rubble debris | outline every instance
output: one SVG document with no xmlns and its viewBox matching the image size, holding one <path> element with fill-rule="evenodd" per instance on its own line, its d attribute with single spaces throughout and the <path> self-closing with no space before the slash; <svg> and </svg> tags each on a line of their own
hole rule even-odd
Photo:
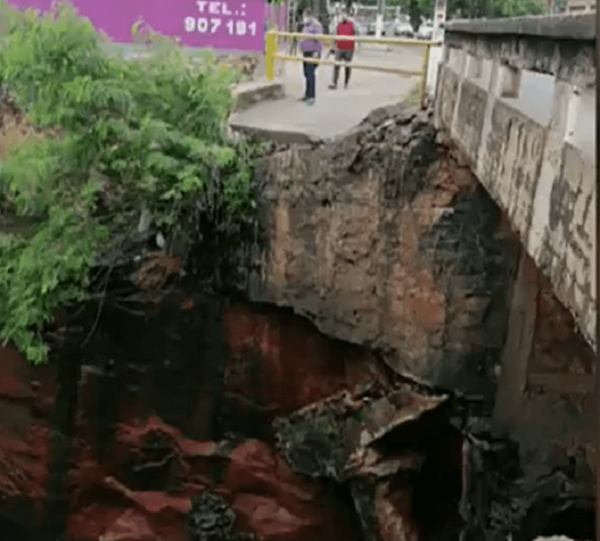
<svg viewBox="0 0 600 541">
<path fill-rule="evenodd" d="M 245 534 L 237 532 L 235 528 L 236 518 L 235 513 L 223 498 L 208 491 L 203 491 L 193 498 L 190 512 L 188 518 L 188 528 L 190 541 L 252 541 L 255 537 L 250 534 Z"/>
<path fill-rule="evenodd" d="M 275 421 L 274 426 L 278 447 L 295 471 L 311 477 L 329 477 L 339 482 L 345 482 L 354 477 L 365 474 L 371 475 L 378 471 L 384 476 L 392 474 L 405 467 L 410 469 L 418 466 L 419 460 L 411 456 L 390 456 L 385 463 L 373 445 L 405 423 L 417 420 L 421 415 L 438 407 L 449 398 L 443 395 L 425 396 L 405 387 L 378 398 L 353 397 L 347 392 L 343 392 L 334 397 L 302 409 L 288 417 L 281 417 Z"/>
<path fill-rule="evenodd" d="M 422 394 L 405 385 L 378 396 L 366 394 L 353 396 L 346 392 L 307 407 L 287 417 L 279 417 L 274 424 L 278 448 L 295 471 L 314 478 L 327 477 L 348 486 L 367 541 L 423 541 L 421 517 L 413 507 L 422 500 L 421 493 L 428 489 L 418 488 L 419 483 L 430 483 L 432 455 L 428 446 L 420 446 L 419 437 L 414 435 L 414 426 L 431 421 L 421 421 L 426 415 L 436 412 L 448 399 L 447 395 Z M 458 472 L 458 492 L 450 497 L 452 510 L 444 509 L 444 504 L 438 505 L 436 494 L 430 495 L 430 507 L 436 513 L 441 510 L 441 516 L 458 515 L 458 503 L 460 495 L 460 458 L 456 468 Z M 429 428 L 435 435 L 438 431 L 433 425 Z M 426 432 L 427 428 L 419 428 L 415 433 Z M 438 515 L 431 515 L 430 520 L 438 520 Z M 439 486 L 439 492 L 443 493 L 445 489 Z"/>
</svg>

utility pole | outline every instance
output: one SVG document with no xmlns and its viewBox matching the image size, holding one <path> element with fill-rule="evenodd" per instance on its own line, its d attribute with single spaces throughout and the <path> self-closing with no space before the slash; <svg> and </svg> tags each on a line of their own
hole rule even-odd
<svg viewBox="0 0 600 541">
<path fill-rule="evenodd" d="M 385 9 L 386 5 L 385 4 L 385 0 L 377 0 L 377 9 L 376 22 L 375 35 L 377 39 L 381 38 L 383 32 L 384 16 Z"/>
<path fill-rule="evenodd" d="M 329 34 L 329 25 L 330 21 L 328 9 L 327 4 L 328 4 L 327 0 L 313 0 L 313 12 L 318 20 L 322 24 L 324 34 Z"/>
<path fill-rule="evenodd" d="M 433 96 L 435 91 L 436 75 L 438 72 L 438 68 L 443 56 L 443 47 L 431 47 L 428 52 L 429 56 L 427 63 L 426 86 L 425 91 L 427 96 Z M 432 41 L 443 43 L 444 39 L 444 31 L 446 18 L 447 0 L 436 0 L 434 11 L 432 37 Z"/>
<path fill-rule="evenodd" d="M 447 0 L 436 0 L 434 12 L 433 26 L 432 39 L 434 41 L 443 41 L 444 30 L 447 14 Z"/>
</svg>

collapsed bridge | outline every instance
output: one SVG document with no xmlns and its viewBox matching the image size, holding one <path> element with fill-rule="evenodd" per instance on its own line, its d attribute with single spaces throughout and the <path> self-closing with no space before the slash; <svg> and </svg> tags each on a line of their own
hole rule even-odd
<svg viewBox="0 0 600 541">
<path fill-rule="evenodd" d="M 588 116 L 594 39 L 586 18 L 572 18 L 580 38 L 543 20 L 447 24 L 433 115 L 401 104 L 377 109 L 356 126 L 329 140 L 308 137 L 275 141 L 255 166 L 260 211 L 229 247 L 200 243 L 187 268 L 174 249 L 148 249 L 146 238 L 113 264 L 106 290 L 129 287 L 138 301 L 138 312 L 109 303 L 83 311 L 95 332 L 74 338 L 52 364 L 34 369 L 13 348 L 0 349 L 0 514 L 22 524 L 37 524 L 79 541 L 102 539 L 147 540 L 261 539 L 265 541 L 506 541 L 532 541 L 539 536 L 566 535 L 577 541 L 590 541 L 594 535 L 595 391 L 595 291 L 593 243 L 595 185 L 590 170 Z M 542 107 L 546 78 L 551 80 L 550 113 Z M 210 287 L 202 271 L 221 275 L 221 288 Z M 539 109 L 530 109 L 531 83 Z"/>
</svg>

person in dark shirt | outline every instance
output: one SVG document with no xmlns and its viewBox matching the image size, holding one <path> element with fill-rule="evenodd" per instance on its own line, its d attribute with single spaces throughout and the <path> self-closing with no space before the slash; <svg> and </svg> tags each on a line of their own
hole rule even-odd
<svg viewBox="0 0 600 541">
<path fill-rule="evenodd" d="M 346 89 L 350 81 L 351 71 L 350 64 L 354 54 L 355 46 L 355 42 L 350 40 L 336 40 L 335 60 L 338 62 L 346 62 L 344 86 Z M 352 36 L 356 35 L 355 27 L 352 21 L 349 20 L 346 13 L 342 13 L 341 19 L 337 26 L 336 35 L 341 36 Z M 337 89 L 339 76 L 340 65 L 334 66 L 333 81 L 329 88 L 332 89 Z"/>
</svg>

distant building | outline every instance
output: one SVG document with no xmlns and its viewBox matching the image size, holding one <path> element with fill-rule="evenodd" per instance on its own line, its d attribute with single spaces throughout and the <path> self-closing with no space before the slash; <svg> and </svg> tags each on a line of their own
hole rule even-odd
<svg viewBox="0 0 600 541">
<path fill-rule="evenodd" d="M 565 6 L 565 13 L 574 14 L 590 12 L 595 12 L 597 9 L 597 0 L 567 0 Z"/>
</svg>

